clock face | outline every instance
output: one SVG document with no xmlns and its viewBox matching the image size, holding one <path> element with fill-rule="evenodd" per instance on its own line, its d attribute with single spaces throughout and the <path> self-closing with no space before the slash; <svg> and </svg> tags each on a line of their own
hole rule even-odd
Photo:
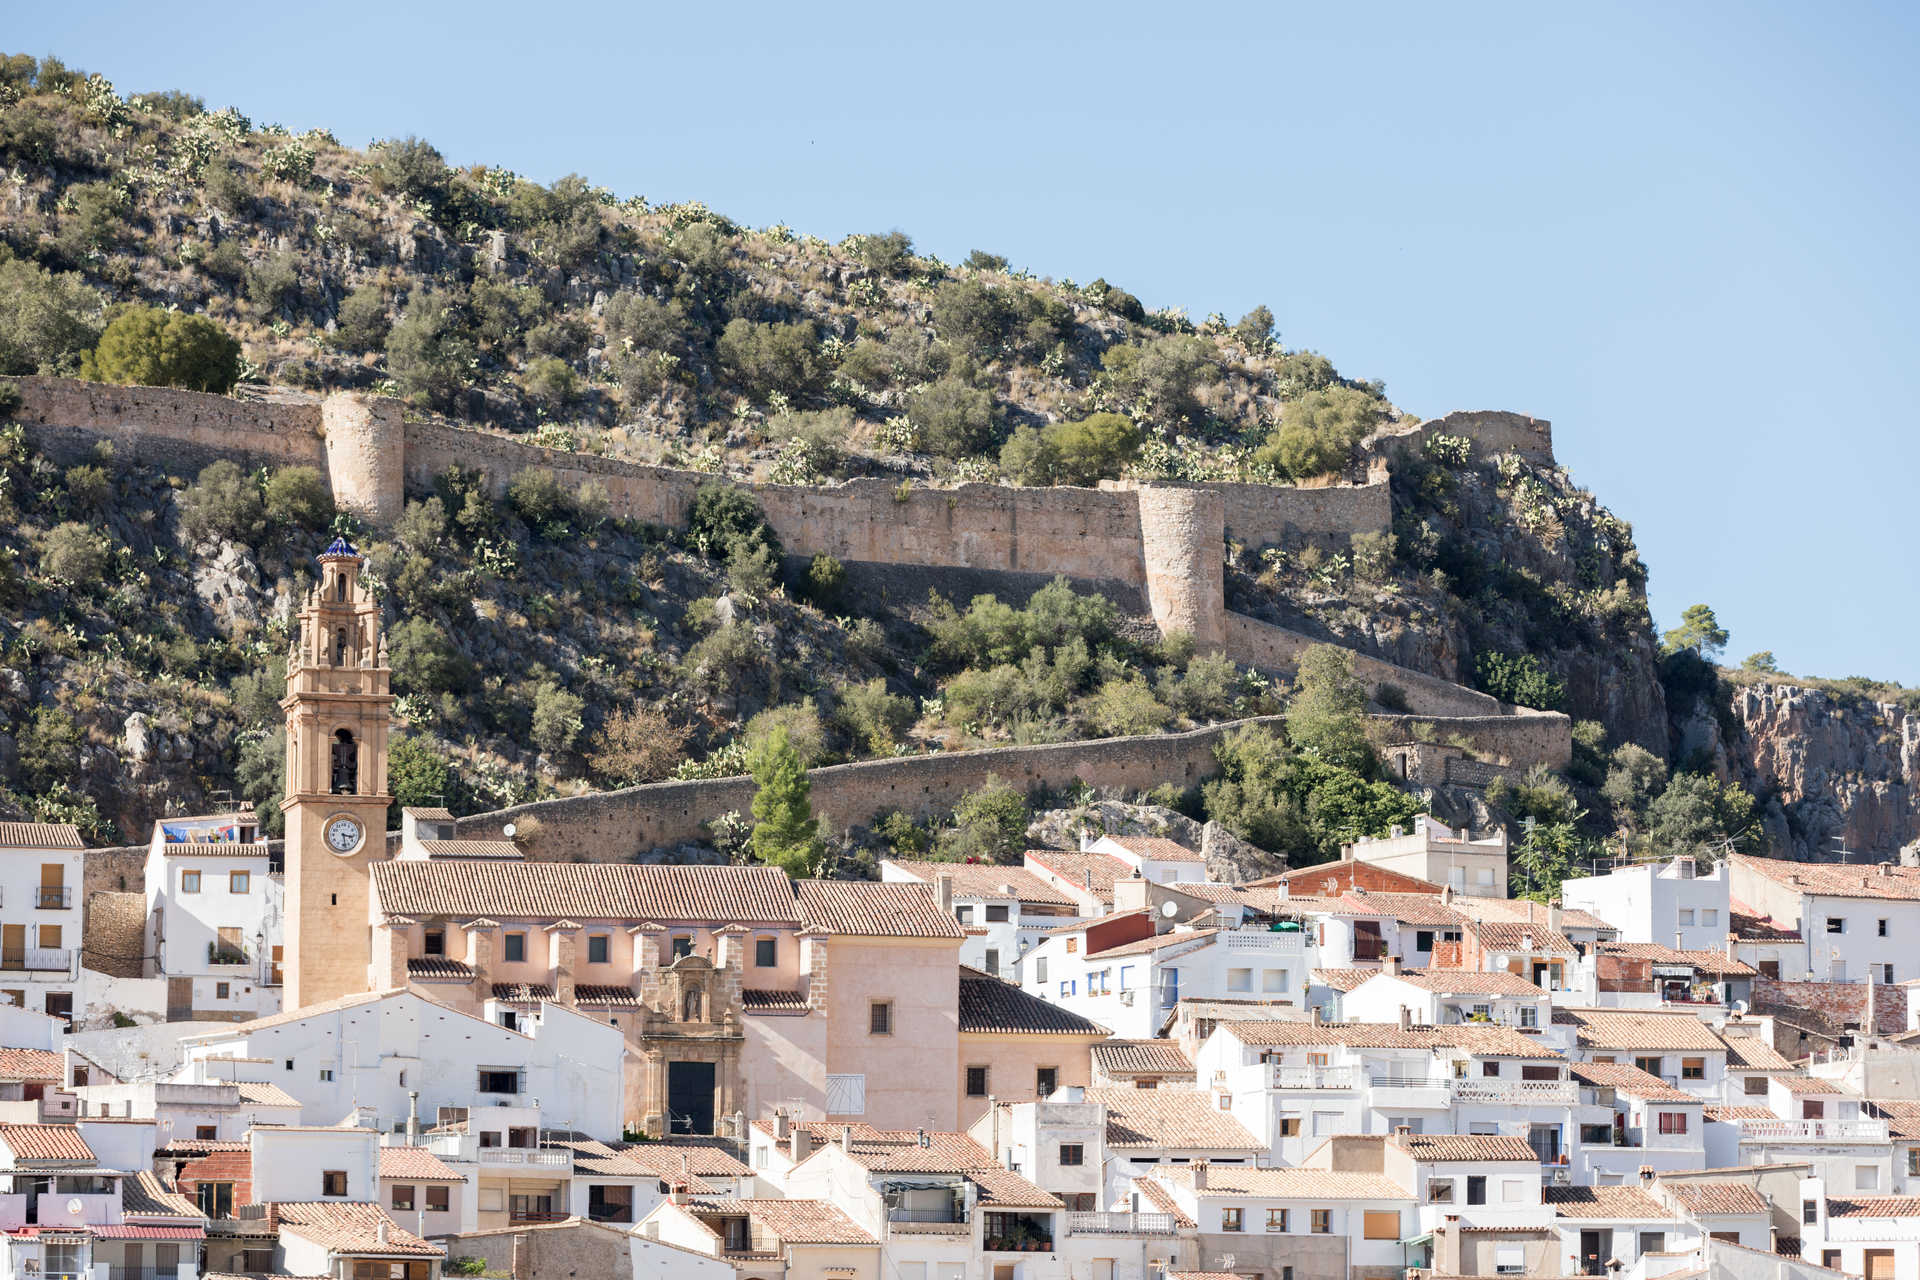
<svg viewBox="0 0 1920 1280">
<path fill-rule="evenodd" d="M 361 826 L 354 818 L 342 816 L 330 821 L 326 829 L 326 838 L 328 846 L 337 853 L 350 853 L 359 846 L 362 836 Z"/>
</svg>

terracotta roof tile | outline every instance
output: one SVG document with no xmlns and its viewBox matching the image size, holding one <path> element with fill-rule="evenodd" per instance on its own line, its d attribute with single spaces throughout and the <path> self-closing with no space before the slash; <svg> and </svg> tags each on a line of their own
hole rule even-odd
<svg viewBox="0 0 1920 1280">
<path fill-rule="evenodd" d="M 1550 1186 L 1543 1187 L 1543 1201 L 1553 1208 L 1556 1217 L 1590 1219 L 1671 1220 L 1673 1213 L 1637 1186 Z"/>
<path fill-rule="evenodd" d="M 464 1176 L 443 1162 L 436 1154 L 426 1147 L 392 1145 L 381 1147 L 379 1153 L 379 1178 L 420 1181 L 464 1182 Z"/>
<path fill-rule="evenodd" d="M 1701 1100 L 1668 1084 L 1659 1077 L 1632 1065 L 1612 1064 L 1571 1063 L 1569 1068 L 1572 1075 L 1589 1084 L 1650 1101 L 1681 1102 L 1697 1102 Z"/>
<path fill-rule="evenodd" d="M 1729 931 L 1737 938 L 1750 941 L 1799 941 L 1801 936 L 1796 928 L 1779 925 L 1757 909 L 1737 899 L 1729 899 Z"/>
<path fill-rule="evenodd" d="M 1024 867 L 993 864 L 935 862 L 914 860 L 888 859 L 883 865 L 891 865 L 932 886 L 942 873 L 953 877 L 955 899 L 977 899 L 982 898 L 1013 899 L 1022 903 L 1058 907 L 1071 907 L 1074 903 L 1065 894 Z"/>
<path fill-rule="evenodd" d="M 958 998 L 959 1031 L 964 1034 L 1044 1034 L 1106 1036 L 1109 1030 L 1081 1016 L 1029 994 L 997 978 L 963 967 L 960 971 Z"/>
<path fill-rule="evenodd" d="M 1174 1041 L 1153 1039 L 1149 1040 L 1110 1040 L 1092 1046 L 1092 1060 L 1096 1069 L 1110 1076 L 1144 1074 L 1194 1076 L 1196 1067 Z"/>
<path fill-rule="evenodd" d="M 1241 1195 L 1253 1197 L 1319 1200 L 1410 1200 L 1412 1193 L 1384 1174 L 1311 1168 L 1257 1168 L 1252 1166 L 1210 1163 L 1201 1195 Z M 1192 1166 L 1166 1165 L 1153 1170 L 1151 1176 L 1190 1189 L 1193 1179 Z"/>
<path fill-rule="evenodd" d="M 1025 852 L 1026 864 L 1050 871 L 1075 892 L 1090 893 L 1103 902 L 1112 902 L 1114 884 L 1119 880 L 1132 876 L 1134 868 L 1111 854 L 1092 852 L 1076 852 L 1046 849 L 1030 849 Z"/>
<path fill-rule="evenodd" d="M 1295 895 L 1319 895 L 1327 892 L 1325 885 L 1330 880 L 1338 885 L 1356 872 L 1358 866 L 1367 866 L 1367 876 L 1394 886 L 1395 891 L 1440 893 L 1443 886 L 1379 866 L 1344 860 L 1330 863 L 1320 863 L 1267 877 L 1251 882 L 1255 887 L 1286 886 Z"/>
<path fill-rule="evenodd" d="M 449 822 L 456 821 L 455 815 L 448 809 L 443 807 L 407 806 L 402 809 L 403 815 L 411 816 L 418 820 L 433 822 Z"/>
<path fill-rule="evenodd" d="M 420 848 L 432 859 L 477 859 L 516 860 L 523 859 L 524 855 L 517 845 L 507 840 L 439 840 L 430 839 L 420 841 Z"/>
<path fill-rule="evenodd" d="M 491 988 L 493 1000 L 521 1003 L 556 1000 L 554 989 L 549 984 L 535 983 L 492 983 Z"/>
<path fill-rule="evenodd" d="M 982 1190 L 979 1205 L 990 1208 L 1064 1209 L 1064 1202 L 1017 1173 L 997 1167 L 969 1169 L 965 1176 Z"/>
<path fill-rule="evenodd" d="M 1095 917 L 1077 919 L 1045 929 L 1045 933 L 1050 936 L 1084 932 L 1087 929 L 1131 916 L 1145 916 L 1150 913 L 1144 908 L 1130 908 L 1125 910 L 1112 911 Z"/>
<path fill-rule="evenodd" d="M 1634 943 L 1600 943 L 1597 948 L 1600 953 L 1620 955 L 1667 964 L 1689 964 L 1701 972 L 1720 977 L 1753 977 L 1758 971 L 1744 962 L 1710 950 L 1681 950 L 1650 942 Z"/>
<path fill-rule="evenodd" d="M 371 870 L 380 907 L 385 913 L 414 916 L 493 917 L 684 921 L 737 921 L 745 923 L 798 925 L 799 914 L 790 880 L 777 868 L 758 866 L 675 866 L 671 865 L 549 862 L 396 860 L 374 864 Z"/>
<path fill-rule="evenodd" d="M 1177 1227 L 1190 1230 L 1196 1227 L 1195 1221 L 1183 1211 L 1164 1183 L 1150 1177 L 1141 1176 L 1134 1179 L 1132 1184 L 1153 1207 L 1153 1211 L 1172 1215 Z M 1203 1277 L 1222 1273 L 1174 1273 Z M 1241 1280 L 1240 1276 L 1232 1276 L 1227 1280 Z"/>
<path fill-rule="evenodd" d="M 0 1080 L 15 1081 L 60 1081 L 64 1074 L 64 1061 L 61 1053 L 46 1050 L 15 1048 L 0 1048 Z"/>
<path fill-rule="evenodd" d="M 408 979 L 418 981 L 464 983 L 473 981 L 475 971 L 472 966 L 464 962 L 444 957 L 410 957 L 407 962 Z"/>
<path fill-rule="evenodd" d="M 1466 917 L 1434 895 L 1423 893 L 1379 892 L 1360 890 L 1347 892 L 1332 903 L 1331 910 L 1337 914 L 1376 915 L 1394 919 L 1408 924 L 1441 927 L 1458 927 L 1466 923 Z"/>
<path fill-rule="evenodd" d="M 1769 1212 L 1768 1202 L 1753 1187 L 1744 1182 L 1676 1181 L 1661 1179 L 1658 1183 L 1684 1211 L 1694 1215 L 1731 1215 L 1764 1214 Z"/>
<path fill-rule="evenodd" d="M 1789 1073 L 1773 1077 L 1789 1092 L 1798 1095 L 1847 1095 L 1850 1091 L 1833 1081 L 1795 1073 Z"/>
<path fill-rule="evenodd" d="M 1164 837 L 1142 836 L 1106 836 L 1105 839 L 1144 859 L 1163 862 L 1204 863 L 1204 858 L 1201 853 Z"/>
<path fill-rule="evenodd" d="M 796 991 L 744 988 L 741 992 L 742 1005 L 747 1012 L 760 1011 L 803 1011 L 809 1007 L 807 998 L 803 993 Z"/>
<path fill-rule="evenodd" d="M 1727 1047 L 1727 1065 L 1729 1069 L 1757 1071 L 1791 1071 L 1795 1069 L 1793 1064 L 1776 1050 L 1770 1042 L 1758 1036 L 1722 1034 L 1721 1038 Z"/>
<path fill-rule="evenodd" d="M 822 1200 L 800 1199 L 757 1199 L 701 1198 L 689 1202 L 688 1208 L 697 1213 L 722 1214 L 743 1214 L 784 1244 L 819 1244 L 878 1245 L 879 1241 L 831 1203 Z"/>
<path fill-rule="evenodd" d="M 1556 1008 L 1553 1013 L 1554 1025 L 1575 1027 L 1575 1043 L 1578 1048 L 1608 1050 L 1684 1050 L 1725 1051 L 1725 1043 L 1692 1013 L 1639 1010 Z"/>
<path fill-rule="evenodd" d="M 1774 1120 L 1779 1118 L 1766 1107 L 1747 1105 L 1709 1105 L 1703 1107 L 1704 1117 L 1709 1121 L 1733 1123 L 1744 1120 Z"/>
<path fill-rule="evenodd" d="M 1352 990 L 1382 971 L 1377 968 L 1340 968 L 1318 969 L 1312 970 L 1312 981 L 1341 992 Z"/>
<path fill-rule="evenodd" d="M 1890 1135 L 1895 1139 L 1912 1140 L 1920 1139 L 1920 1101 L 1896 1099 L 1872 1100 L 1869 1104 L 1871 1115 L 1876 1113 L 1888 1123 Z"/>
<path fill-rule="evenodd" d="M 1494 898 L 1459 896 L 1452 899 L 1452 906 L 1461 915 L 1476 921 L 1527 924 L 1545 926 L 1551 924 L 1551 907 L 1526 899 Z M 1577 908 L 1564 908 L 1561 913 L 1561 933 L 1570 928 L 1610 933 L 1618 932 L 1616 927 L 1590 912 Z"/>
<path fill-rule="evenodd" d="M 1256 1046 L 1295 1046 L 1340 1045 L 1356 1048 L 1456 1049 L 1477 1055 L 1556 1060 L 1563 1056 L 1539 1040 L 1498 1024 L 1473 1023 L 1404 1029 L 1393 1023 L 1340 1023 L 1318 1024 L 1295 1021 L 1226 1021 L 1221 1024 L 1245 1044 Z"/>
<path fill-rule="evenodd" d="M 1920 1197 L 1882 1197 L 1862 1200 L 1828 1199 L 1828 1217 L 1855 1218 L 1920 1218 Z"/>
<path fill-rule="evenodd" d="M 183 1218 L 199 1220 L 204 1217 L 194 1203 L 163 1182 L 159 1174 L 151 1170 L 141 1170 L 135 1176 L 122 1181 L 122 1212 L 130 1218 Z"/>
<path fill-rule="evenodd" d="M 1218 1109 L 1208 1094 L 1195 1090 L 1102 1086 L 1085 1089 L 1085 1100 L 1107 1107 L 1106 1142 L 1112 1149 L 1143 1149 L 1262 1150 L 1264 1145 L 1233 1116 Z"/>
<path fill-rule="evenodd" d="M 1523 976 L 1504 971 L 1482 971 L 1426 968 L 1402 970 L 1395 976 L 1429 992 L 1542 997 L 1547 995 L 1546 991 Z"/>
<path fill-rule="evenodd" d="M 1506 951 L 1523 951 L 1539 953 L 1574 953 L 1576 948 L 1563 932 L 1555 932 L 1543 924 L 1527 924 L 1498 921 L 1482 921 L 1465 926 L 1474 932 L 1483 950 Z"/>
<path fill-rule="evenodd" d="M 1417 1162 L 1491 1161 L 1539 1163 L 1540 1156 L 1524 1138 L 1514 1135 L 1402 1134 L 1391 1139 Z"/>
<path fill-rule="evenodd" d="M 1098 952 L 1089 952 L 1085 957 L 1089 960 L 1139 954 L 1147 954 L 1179 945 L 1204 941 L 1224 931 L 1210 928 L 1206 929 L 1181 929 L 1108 948 Z"/>
<path fill-rule="evenodd" d="M 803 880 L 795 885 L 802 923 L 841 936 L 906 937 L 957 939 L 965 936 L 954 916 L 941 910 L 929 885 L 825 880 Z"/>
<path fill-rule="evenodd" d="M 278 1208 L 281 1232 L 297 1236 L 339 1254 L 380 1256 L 438 1256 L 446 1251 L 403 1229 L 376 1204 L 353 1202 L 280 1202 Z M 379 1239 L 380 1223 L 386 1223 L 386 1241 Z"/>
<path fill-rule="evenodd" d="M 1866 867 L 1841 864 L 1788 861 L 1734 854 L 1732 861 L 1733 869 L 1758 875 L 1785 887 L 1814 895 L 1879 900 L 1920 900 L 1920 868 L 1886 864 Z"/>
<path fill-rule="evenodd" d="M 0 1139 L 18 1160 L 84 1161 L 91 1162 L 97 1158 L 76 1127 L 70 1124 L 0 1124 Z"/>
<path fill-rule="evenodd" d="M 273 1083 L 240 1081 L 235 1083 L 243 1104 L 299 1108 L 303 1105 L 294 1097 L 279 1086 Z"/>
<path fill-rule="evenodd" d="M 19 849 L 84 849 L 84 842 L 77 827 L 69 824 L 25 822 L 0 822 L 0 847 Z"/>
<path fill-rule="evenodd" d="M 637 1008 L 641 1002 L 628 986 L 581 984 L 575 987 L 575 1001 L 578 1006 L 601 1008 Z"/>
</svg>

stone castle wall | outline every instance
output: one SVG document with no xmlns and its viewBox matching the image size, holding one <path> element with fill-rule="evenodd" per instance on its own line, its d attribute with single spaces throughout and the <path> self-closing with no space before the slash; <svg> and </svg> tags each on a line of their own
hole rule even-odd
<svg viewBox="0 0 1920 1280">
<path fill-rule="evenodd" d="M 1539 762 L 1559 770 L 1572 759 L 1571 719 L 1563 713 L 1517 709 L 1513 714 L 1472 716 L 1374 715 L 1369 717 L 1369 736 L 1377 742 L 1390 744 L 1427 741 L 1460 747 L 1503 774 L 1523 770 Z M 1482 768 L 1447 766 L 1450 782 L 1456 772 L 1466 785 L 1485 785 L 1479 779 L 1488 777 Z"/>
<path fill-rule="evenodd" d="M 1354 534 L 1392 530 L 1391 485 L 1384 472 L 1361 484 L 1337 484 L 1321 486 L 1290 486 L 1237 482 L 1154 482 L 1153 488 L 1201 490 L 1218 494 L 1223 506 L 1225 534 L 1248 548 L 1317 546 L 1327 552 L 1346 551 Z M 1102 481 L 1102 489 L 1134 488 L 1133 481 Z"/>
<path fill-rule="evenodd" d="M 13 417 L 33 432 L 41 447 L 57 457 L 78 457 L 102 439 L 112 442 L 120 457 L 191 473 L 220 458 L 232 458 L 253 465 L 309 465 L 327 469 L 320 400 L 252 401 L 168 388 L 128 387 L 55 378 L 27 377 L 10 380 L 21 396 Z"/>
<path fill-rule="evenodd" d="M 1405 429 L 1391 428 L 1376 433 L 1363 443 L 1362 449 L 1381 457 L 1422 452 L 1429 438 L 1440 434 L 1465 437 L 1471 441 L 1474 461 L 1481 461 L 1498 454 L 1513 453 L 1543 468 L 1555 465 L 1550 421 L 1504 411 L 1456 411 Z"/>
<path fill-rule="evenodd" d="M 1503 705 L 1492 696 L 1358 652 L 1353 654 L 1353 673 L 1375 693 L 1381 685 L 1396 687 L 1405 698 L 1407 708 L 1423 716 L 1499 716 Z M 1272 671 L 1291 672 L 1304 649 L 1324 641 L 1237 613 L 1225 615 L 1225 653 L 1237 663 Z"/>
</svg>

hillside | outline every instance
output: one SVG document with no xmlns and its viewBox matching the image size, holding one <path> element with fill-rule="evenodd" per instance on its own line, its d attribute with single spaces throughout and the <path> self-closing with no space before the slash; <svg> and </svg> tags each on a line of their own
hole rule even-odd
<svg viewBox="0 0 1920 1280">
<path fill-rule="evenodd" d="M 984 250 L 947 265 L 892 231 L 828 243 L 783 227 L 749 229 L 699 205 L 654 206 L 568 177 L 545 188 L 496 169 L 455 170 L 415 138 L 353 151 L 321 132 L 295 137 L 176 92 L 126 97 L 49 59 L 0 62 L 0 161 L 10 178 L 0 215 L 0 373 L 74 375 L 117 310 L 137 303 L 205 314 L 240 340 L 246 395 L 358 390 L 400 396 L 413 412 L 583 455 L 662 464 L 720 477 L 823 486 L 865 475 L 903 486 L 1189 481 L 1357 485 L 1380 481 L 1393 440 L 1419 420 L 1309 350 L 1285 347 L 1264 308 L 1235 322 L 1149 309 L 1121 287 L 1037 277 Z M 1284 684 L 1162 640 L 1134 602 L 987 584 L 1002 600 L 982 614 L 971 580 L 784 558 L 749 505 L 680 531 L 609 516 L 603 494 L 528 478 L 501 504 L 452 471 L 421 487 L 392 528 L 356 528 L 389 606 L 410 788 L 474 809 L 681 774 L 737 773 L 747 741 L 777 719 L 816 762 L 1183 728 L 1280 709 Z M 1441 435 L 1391 464 L 1391 524 L 1359 534 L 1227 545 L 1226 602 L 1236 612 L 1580 721 L 1569 776 L 1496 789 L 1478 815 L 1647 837 L 1669 775 L 1686 766 L 1753 789 L 1776 848 L 1805 854 L 1827 820 L 1900 843 L 1919 833 L 1910 762 L 1837 761 L 1834 775 L 1880 771 L 1877 786 L 1821 792 L 1826 774 L 1784 784 L 1710 666 L 1660 654 L 1631 531 L 1547 458 L 1476 454 Z M 314 475 L 174 468 L 112 456 L 56 456 L 16 428 L 4 438 L 0 809 L 83 817 L 103 839 L 231 788 L 268 802 L 277 786 L 276 668 L 311 550 L 340 520 Z M 1711 786 L 1689 838 L 1724 839 L 1738 822 Z M 980 638 L 989 621 L 1020 638 L 1014 650 Z"/>
</svg>

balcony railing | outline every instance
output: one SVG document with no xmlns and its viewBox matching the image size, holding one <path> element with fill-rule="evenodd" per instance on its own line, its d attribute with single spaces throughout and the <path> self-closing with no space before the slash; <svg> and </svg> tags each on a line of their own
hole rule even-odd
<svg viewBox="0 0 1920 1280">
<path fill-rule="evenodd" d="M 499 1165 L 567 1168 L 571 1167 L 571 1154 L 566 1151 L 504 1147 L 478 1147 L 477 1152 L 478 1163 L 485 1165 Z"/>
<path fill-rule="evenodd" d="M 967 1219 L 964 1213 L 951 1208 L 920 1209 L 897 1207 L 890 1207 L 887 1214 L 888 1221 L 894 1223 L 947 1224 L 965 1224 Z"/>
<path fill-rule="evenodd" d="M 551 1210 L 511 1209 L 509 1213 L 509 1222 L 513 1224 L 531 1224 L 554 1223 L 566 1221 L 571 1215 L 563 1211 Z"/>
<path fill-rule="evenodd" d="M 1778 1141 L 1836 1141 L 1884 1143 L 1890 1141 L 1887 1123 L 1879 1120 L 1774 1120 L 1746 1120 L 1741 1122 L 1743 1138 Z"/>
<path fill-rule="evenodd" d="M 1357 1083 L 1358 1073 L 1354 1067 L 1295 1066 L 1274 1065 L 1271 1070 L 1271 1087 L 1278 1089 L 1350 1089 Z"/>
<path fill-rule="evenodd" d="M 1570 1081 L 1511 1081 L 1463 1078 L 1452 1081 L 1452 1091 L 1455 1102 L 1519 1105 L 1572 1105 L 1578 1101 L 1577 1086 Z"/>
<path fill-rule="evenodd" d="M 1068 1234 L 1097 1235 L 1172 1235 L 1176 1233 L 1176 1220 L 1173 1214 L 1161 1213 L 1071 1212 L 1066 1215 Z"/>
<path fill-rule="evenodd" d="M 71 950 L 66 948 L 27 947 L 23 949 L 0 952 L 0 970 L 31 971 L 71 971 Z"/>
<path fill-rule="evenodd" d="M 1445 1088 L 1449 1082 L 1449 1078 L 1425 1072 L 1376 1070 L 1367 1072 L 1366 1083 L 1373 1088 Z"/>
<path fill-rule="evenodd" d="M 64 887 L 40 887 L 35 890 L 35 900 L 37 909 L 62 910 L 71 908 L 71 889 Z"/>
</svg>

